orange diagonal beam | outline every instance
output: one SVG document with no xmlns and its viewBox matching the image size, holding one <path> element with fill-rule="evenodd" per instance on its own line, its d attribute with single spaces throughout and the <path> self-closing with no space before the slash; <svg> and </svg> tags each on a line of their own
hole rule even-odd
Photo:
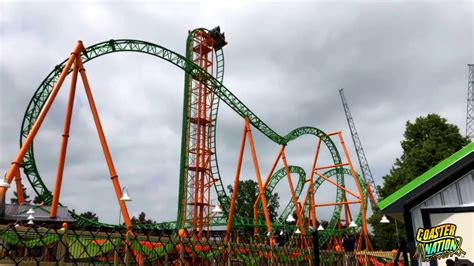
<svg viewBox="0 0 474 266">
<path fill-rule="evenodd" d="M 316 174 L 325 180 L 336 186 L 341 189 L 342 189 L 353 196 L 359 199 L 360 199 L 360 196 L 357 195 L 352 192 L 344 187 L 338 184 L 329 178 L 325 176 L 324 175 L 319 173 L 320 172 L 315 171 Z"/>
<path fill-rule="evenodd" d="M 302 225 L 302 220 L 303 216 L 301 210 L 303 208 L 298 208 L 300 207 L 298 202 L 297 199 L 294 187 L 289 169 L 289 166 L 286 159 L 286 155 L 284 151 L 283 149 L 282 152 L 282 158 L 288 179 L 290 190 L 292 196 L 292 200 L 294 204 L 296 212 L 297 212 L 297 224 L 299 227 L 302 235 L 306 234 Z"/>
<path fill-rule="evenodd" d="M 317 204 L 314 206 L 318 207 L 333 206 L 337 205 L 356 204 L 360 204 L 361 201 L 360 200 L 358 201 L 349 201 L 341 202 L 331 203 Z"/>
<path fill-rule="evenodd" d="M 16 173 L 16 169 L 19 169 L 20 165 L 23 161 L 24 157 L 26 153 L 30 147 L 39 130 L 59 91 L 71 67 L 75 60 L 76 56 L 80 54 L 81 50 L 84 49 L 82 42 L 78 40 L 78 43 L 66 63 L 64 68 L 61 73 L 57 82 L 54 86 L 48 98 L 36 120 L 33 125 L 30 131 L 18 153 L 7 172 L 6 179 L 9 184 L 13 178 Z M 5 190 L 1 190 L 2 192 L 6 192 L 6 188 Z"/>
<path fill-rule="evenodd" d="M 56 218 L 60 195 L 66 155 L 67 148 L 70 130 L 70 127 L 72 115 L 75 96 L 77 80 L 78 76 L 78 62 L 77 57 L 73 69 L 73 73 L 71 83 L 65 119 L 62 138 L 60 150 L 60 154 L 57 168 L 57 172 L 56 179 L 53 196 L 53 201 L 51 207 L 50 218 Z"/>
<path fill-rule="evenodd" d="M 266 222 L 267 231 L 270 235 L 270 245 L 273 245 L 272 229 L 270 217 L 269 212 L 267 206 L 267 202 L 265 194 L 265 190 L 261 177 L 259 166 L 252 134 L 251 131 L 250 123 L 248 117 L 246 117 L 245 121 L 247 129 L 251 153 L 256 174 L 256 178 L 258 183 L 260 198 L 262 202 L 262 205 Z"/>
<path fill-rule="evenodd" d="M 247 128 L 245 124 L 243 131 L 243 134 L 240 149 L 237 165 L 236 174 L 234 180 L 234 185 L 232 195 L 231 203 L 229 213 L 226 230 L 226 234 L 224 240 L 226 244 L 229 240 L 230 234 L 232 230 L 232 226 L 233 218 L 235 207 L 235 203 L 237 196 L 239 186 L 239 182 L 242 164 L 245 147 L 246 140 L 247 136 Z"/>
<path fill-rule="evenodd" d="M 84 86 L 84 87 L 89 104 L 100 141 L 109 171 L 116 195 L 118 201 L 121 209 L 121 212 L 125 222 L 127 228 L 131 229 L 132 226 L 128 211 L 125 202 L 120 200 L 122 196 L 122 192 L 118 177 L 107 142 L 98 113 L 88 80 L 82 61 L 78 59 L 79 65 L 79 70 Z"/>
</svg>

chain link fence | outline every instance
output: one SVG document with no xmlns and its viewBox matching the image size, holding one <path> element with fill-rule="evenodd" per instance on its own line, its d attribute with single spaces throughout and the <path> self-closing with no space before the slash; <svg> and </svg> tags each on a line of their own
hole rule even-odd
<svg viewBox="0 0 474 266">
<path fill-rule="evenodd" d="M 224 232 L 206 232 L 202 242 L 189 237 L 174 236 L 171 231 L 134 231 L 132 235 L 120 227 L 113 230 L 97 228 L 91 229 L 60 229 L 33 225 L 29 227 L 13 225 L 0 225 L 0 265 L 9 265 L 107 265 L 316 265 L 311 236 L 294 235 L 290 236 L 279 235 L 274 246 L 267 245 L 268 236 L 257 237 L 252 234 L 239 232 L 232 236 L 231 241 L 224 243 Z M 319 251 L 320 265 L 382 265 L 391 258 L 391 253 L 343 252 Z"/>
</svg>

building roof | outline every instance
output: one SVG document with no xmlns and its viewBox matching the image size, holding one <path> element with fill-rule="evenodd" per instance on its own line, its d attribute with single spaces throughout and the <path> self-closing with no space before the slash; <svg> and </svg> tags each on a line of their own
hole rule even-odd
<svg viewBox="0 0 474 266">
<path fill-rule="evenodd" d="M 472 163 L 474 156 L 474 142 L 471 143 L 439 163 L 392 194 L 380 202 L 378 203 L 379 207 L 382 211 L 398 203 L 404 199 L 409 198 L 410 194 L 420 192 L 423 186 L 429 185 L 429 180 L 433 180 L 448 169 L 454 166 L 454 165 L 462 163 L 463 164 L 471 162 Z"/>
<path fill-rule="evenodd" d="M 74 222 L 75 220 L 69 213 L 67 207 L 63 206 L 58 206 L 57 217 L 56 219 L 49 218 L 51 206 L 43 206 L 31 204 L 32 205 L 5 204 L 5 215 L 2 217 L 0 217 L 0 220 L 9 221 L 27 221 L 28 216 L 27 212 L 31 207 L 34 211 L 34 222 Z"/>
</svg>

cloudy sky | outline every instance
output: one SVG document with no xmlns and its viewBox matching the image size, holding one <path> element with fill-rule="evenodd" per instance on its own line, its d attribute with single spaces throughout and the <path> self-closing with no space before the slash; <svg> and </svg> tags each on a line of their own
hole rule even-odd
<svg viewBox="0 0 474 266">
<path fill-rule="evenodd" d="M 459 127 L 464 135 L 467 86 L 467 63 L 474 63 L 474 7 L 472 1 L 431 2 L 427 1 L 388 3 L 369 1 L 360 2 L 274 3 L 270 2 L 230 4 L 123 2 L 73 2 L 66 4 L 57 1 L 37 3 L 0 1 L 0 171 L 5 171 L 17 152 L 19 132 L 24 112 L 33 93 L 54 66 L 66 58 L 79 38 L 87 46 L 106 40 L 123 38 L 138 39 L 156 43 L 183 54 L 188 31 L 198 27 L 211 28 L 220 24 L 229 44 L 225 48 L 225 85 L 272 128 L 282 135 L 299 126 L 315 126 L 327 132 L 341 130 L 352 153 L 352 160 L 356 161 L 350 134 L 338 93 L 339 88 L 344 89 L 372 170 L 378 184 L 401 152 L 400 144 L 406 122 L 429 113 L 438 113 Z M 173 66 L 150 56 L 124 53 L 106 56 L 85 65 L 121 183 L 128 186 L 133 200 L 128 206 L 132 216 L 144 211 L 155 221 L 168 221 L 176 218 L 183 89 L 184 74 Z M 119 210 L 82 86 L 79 86 L 73 118 L 70 142 L 61 197 L 61 202 L 79 211 L 90 210 L 97 213 L 102 221 L 117 223 Z M 34 144 L 37 164 L 44 182 L 52 189 L 62 129 L 69 82 L 65 83 Z M 225 185 L 231 184 L 234 176 L 243 120 L 222 104 L 218 121 L 217 142 L 219 163 Z M 288 146 L 288 162 L 309 171 L 315 146 L 314 137 L 304 137 Z M 279 148 L 255 130 L 255 138 L 263 175 L 266 176 Z M 323 185 L 317 202 L 334 201 L 335 189 L 328 185 Z M 284 206 L 290 195 L 285 181 L 276 186 Z M 245 155 L 243 179 L 253 178 L 250 155 Z M 329 215 L 331 209 L 321 209 L 321 217 Z"/>
</svg>

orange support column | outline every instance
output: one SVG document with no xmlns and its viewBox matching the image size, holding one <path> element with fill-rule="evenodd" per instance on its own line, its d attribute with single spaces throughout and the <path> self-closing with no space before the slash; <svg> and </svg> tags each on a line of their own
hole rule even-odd
<svg viewBox="0 0 474 266">
<path fill-rule="evenodd" d="M 317 175 L 330 183 L 346 192 L 359 199 L 362 199 L 362 196 L 360 196 L 349 190 L 343 186 L 340 185 L 329 178 L 318 172 L 316 172 Z"/>
<path fill-rule="evenodd" d="M 361 207 L 362 217 L 362 234 L 366 241 L 366 246 L 370 249 L 371 249 L 371 245 L 370 240 L 368 236 L 367 220 L 366 213 L 366 208 L 365 203 L 363 199 L 363 192 L 360 184 L 358 179 L 357 178 L 357 174 L 354 168 L 350 158 L 349 153 L 345 145 L 342 135 L 343 134 L 339 131 L 338 133 L 344 153 L 348 161 L 350 167 L 351 173 L 357 186 L 360 196 Z M 358 243 L 358 248 L 361 248 L 362 238 L 359 238 Z"/>
<path fill-rule="evenodd" d="M 227 224 L 226 231 L 225 239 L 224 240 L 226 244 L 229 240 L 230 233 L 232 229 L 232 225 L 235 206 L 235 203 L 238 191 L 239 182 L 241 169 L 243 158 L 245 148 L 245 144 L 247 135 L 247 128 L 248 127 L 244 126 L 243 134 L 240 151 L 238 159 L 238 161 L 235 179 L 234 180 L 234 184 L 231 202 Z"/>
<path fill-rule="evenodd" d="M 313 197 L 314 191 L 312 188 L 313 187 L 313 183 L 310 179 L 305 181 L 310 183 L 310 184 L 305 197 L 303 203 L 302 211 L 304 211 L 307 204 L 310 206 L 308 206 L 309 210 L 307 220 L 307 224 L 315 228 L 315 227 L 317 223 L 316 221 L 315 210 L 314 195 Z"/>
<path fill-rule="evenodd" d="M 265 182 L 264 187 L 266 189 L 271 178 L 277 165 L 278 165 L 279 160 L 280 160 L 282 155 L 282 151 L 283 151 L 285 146 L 282 146 L 274 163 L 269 173 Z"/>
<path fill-rule="evenodd" d="M 268 184 L 280 159 L 281 159 L 282 151 L 284 148 L 284 146 L 282 146 L 274 163 L 266 179 L 264 186 L 264 190 L 266 191 Z M 258 210 L 258 204 L 260 200 L 260 195 L 258 195 L 255 202 L 254 203 L 254 223 L 255 227 L 254 230 L 254 234 L 256 234 L 258 233 L 258 229 L 256 225 L 258 220 L 259 211 Z"/>
<path fill-rule="evenodd" d="M 316 147 L 315 156 L 313 162 L 312 168 L 311 169 L 310 182 L 310 186 L 308 192 L 309 195 L 310 193 L 310 209 L 309 213 L 312 224 L 312 225 L 315 229 L 317 225 L 317 216 L 315 203 L 314 182 L 314 175 L 316 170 L 317 162 L 319 157 L 320 147 L 322 141 L 321 138 L 318 138 L 318 142 Z"/>
<path fill-rule="evenodd" d="M 76 88 L 78 73 L 78 61 L 77 57 L 74 65 L 72 78 L 70 86 L 70 91 L 69 95 L 63 132 L 58 165 L 56 179 L 53 196 L 53 201 L 51 207 L 50 218 L 57 218 L 57 211 L 61 189 L 62 180 L 64 169 L 66 153 L 68 143 L 70 128 L 71 120 L 73 109 Z"/>
<path fill-rule="evenodd" d="M 378 207 L 378 204 L 370 185 L 366 181 L 365 186 L 366 186 L 368 195 L 372 205 L 372 208 L 377 207 Z"/>
<path fill-rule="evenodd" d="M 21 177 L 19 168 L 16 169 L 15 180 L 17 192 L 18 205 L 20 205 L 24 203 L 24 199 L 23 186 L 21 181 Z"/>
<path fill-rule="evenodd" d="M 6 178 L 8 183 L 12 183 L 11 182 L 16 172 L 19 168 L 21 164 L 26 153 L 30 147 L 46 116 L 58 93 L 71 67 L 75 60 L 76 56 L 80 54 L 81 50 L 84 49 L 82 42 L 78 40 L 78 43 L 73 51 L 70 56 L 64 68 L 61 73 L 57 82 L 53 88 L 49 97 L 32 127 L 26 139 L 12 164 L 7 172 Z M 6 192 L 6 189 L 1 191 Z"/>
<path fill-rule="evenodd" d="M 256 176 L 259 188 L 259 195 L 260 199 L 262 202 L 262 207 L 263 209 L 266 222 L 267 230 L 270 235 L 270 244 L 273 245 L 274 243 L 272 235 L 272 229 L 271 222 L 267 206 L 268 206 L 267 203 L 265 193 L 265 189 L 262 181 L 259 167 L 255 148 L 252 134 L 248 117 L 245 120 L 245 122 L 248 134 L 251 153 L 252 155 L 254 167 L 256 172 Z"/>
<path fill-rule="evenodd" d="M 297 221 L 297 225 L 299 226 L 302 236 L 305 232 L 304 229 L 302 225 L 302 215 L 300 206 L 297 199 L 290 173 L 289 168 L 284 150 L 282 151 L 283 155 L 282 158 L 288 179 L 290 190 L 297 215 L 298 220 Z"/>
<path fill-rule="evenodd" d="M 116 172 L 111 155 L 100 120 L 93 96 L 91 90 L 83 64 L 81 60 L 78 60 L 79 66 L 79 70 L 84 86 L 84 87 L 86 93 L 97 131 L 109 171 L 114 188 L 121 210 L 126 226 L 129 230 L 132 226 L 128 211 L 126 205 L 120 198 L 122 197 L 122 193 L 117 173 Z"/>
<path fill-rule="evenodd" d="M 346 221 L 352 221 L 352 215 L 349 206 L 350 202 L 348 202 L 346 193 L 345 190 L 343 195 L 344 203 L 344 207 L 345 217 Z M 360 203 L 363 199 L 358 200 L 360 201 L 354 201 L 356 202 L 360 204 Z"/>
<path fill-rule="evenodd" d="M 260 195 L 258 195 L 255 202 L 254 203 L 254 207 L 253 205 L 254 211 L 254 235 L 255 237 L 258 233 L 258 228 L 257 226 L 259 213 L 258 208 L 258 204 L 260 200 Z"/>
</svg>

